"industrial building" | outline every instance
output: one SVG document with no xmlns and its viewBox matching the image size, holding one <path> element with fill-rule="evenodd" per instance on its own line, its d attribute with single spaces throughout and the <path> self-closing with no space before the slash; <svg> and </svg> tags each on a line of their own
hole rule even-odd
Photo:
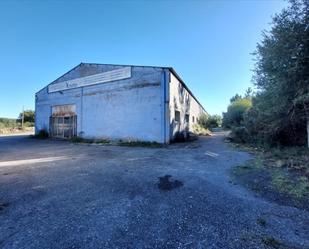
<svg viewBox="0 0 309 249">
<path fill-rule="evenodd" d="M 36 93 L 35 98 L 35 131 L 46 130 L 53 137 L 69 138 L 75 136 L 87 138 L 101 139 L 139 141 L 151 141 L 161 143 L 168 143 L 174 139 L 177 134 L 187 134 L 198 121 L 199 117 L 203 114 L 208 114 L 189 89 L 177 74 L 173 68 L 167 67 L 121 65 L 81 63 Z"/>
</svg>

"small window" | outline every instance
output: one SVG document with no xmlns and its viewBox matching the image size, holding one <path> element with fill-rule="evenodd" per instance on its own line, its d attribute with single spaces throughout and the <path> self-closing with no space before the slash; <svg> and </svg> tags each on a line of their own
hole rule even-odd
<svg viewBox="0 0 309 249">
<path fill-rule="evenodd" d="M 185 116 L 185 120 L 188 124 L 189 122 L 189 114 L 186 114 Z"/>
<path fill-rule="evenodd" d="M 175 111 L 175 121 L 180 122 L 180 112 L 179 111 Z"/>
<path fill-rule="evenodd" d="M 192 117 L 192 121 L 194 124 L 195 120 L 195 117 L 193 115 Z"/>
</svg>

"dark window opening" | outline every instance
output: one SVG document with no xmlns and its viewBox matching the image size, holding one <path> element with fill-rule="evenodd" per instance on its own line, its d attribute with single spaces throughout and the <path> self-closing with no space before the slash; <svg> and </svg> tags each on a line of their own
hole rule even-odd
<svg viewBox="0 0 309 249">
<path fill-rule="evenodd" d="M 189 116 L 190 118 L 189 114 L 186 114 L 185 116 L 185 120 L 188 124 L 189 122 Z"/>
<path fill-rule="evenodd" d="M 180 112 L 179 111 L 175 111 L 175 121 L 180 122 Z"/>
</svg>

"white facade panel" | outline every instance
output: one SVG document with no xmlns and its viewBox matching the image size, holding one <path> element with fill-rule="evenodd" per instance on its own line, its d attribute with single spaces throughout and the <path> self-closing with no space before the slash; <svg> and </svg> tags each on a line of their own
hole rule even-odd
<svg viewBox="0 0 309 249">
<path fill-rule="evenodd" d="M 117 69 L 113 70 L 102 73 L 95 74 L 93 75 L 65 81 L 54 84 L 51 84 L 48 88 L 48 92 L 54 92 L 66 90 L 81 87 L 87 86 L 104 83 L 118 80 L 130 78 L 131 76 L 131 67 L 123 67 L 125 68 Z"/>
<path fill-rule="evenodd" d="M 193 131 L 193 126 L 198 123 L 196 122 L 201 115 L 206 113 L 202 107 L 195 99 L 185 88 L 183 85 L 174 74 L 170 72 L 170 81 L 169 85 L 170 87 L 169 91 L 170 91 L 169 97 L 170 119 L 170 135 L 171 141 L 177 133 L 182 133 L 188 131 Z M 175 117 L 179 115 L 179 118 Z"/>
</svg>

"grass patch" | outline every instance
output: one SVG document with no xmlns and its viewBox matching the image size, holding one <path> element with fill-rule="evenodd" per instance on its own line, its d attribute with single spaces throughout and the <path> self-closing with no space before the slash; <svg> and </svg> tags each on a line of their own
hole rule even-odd
<svg viewBox="0 0 309 249">
<path fill-rule="evenodd" d="M 73 143 L 93 143 L 93 140 L 91 139 L 87 139 L 80 137 L 73 137 L 69 140 Z"/>
<path fill-rule="evenodd" d="M 94 140 L 94 143 L 99 144 L 109 144 L 110 142 L 110 140 L 104 139 L 97 139 L 99 140 Z"/>
<path fill-rule="evenodd" d="M 309 199 L 309 183 L 307 178 L 303 176 L 299 177 L 294 177 L 294 178 L 287 174 L 283 174 L 282 172 L 278 171 L 277 171 L 273 173 L 272 178 L 272 185 L 275 189 L 281 193 L 286 194 L 296 199 L 300 199 L 308 197 Z"/>
<path fill-rule="evenodd" d="M 251 160 L 246 163 L 243 165 L 236 166 L 233 170 L 233 174 L 236 175 L 242 175 L 247 174 L 251 172 L 255 172 L 264 168 L 264 166 L 262 160 L 260 158 L 256 158 L 256 159 Z"/>
<path fill-rule="evenodd" d="M 309 210 L 309 153 L 307 148 L 292 147 L 294 148 L 275 148 L 267 150 L 253 148 L 249 148 L 249 151 L 256 157 L 243 165 L 232 168 L 232 178 L 234 182 L 243 184 L 244 185 L 267 199 L 280 203 L 280 204 L 294 206 L 308 210 Z M 247 151 L 247 147 L 244 147 Z"/>
<path fill-rule="evenodd" d="M 137 147 L 144 147 L 155 148 L 159 148 L 163 147 L 163 144 L 155 142 L 139 141 L 122 141 L 118 142 L 119 147 L 120 146 Z"/>
<path fill-rule="evenodd" d="M 162 144 L 155 142 L 137 141 L 124 141 L 120 140 L 119 142 L 107 140 L 108 139 L 90 139 L 79 137 L 74 137 L 69 140 L 73 143 L 77 143 L 94 144 L 115 145 L 131 147 L 143 147 L 158 148 L 163 147 L 163 144 Z"/>
<path fill-rule="evenodd" d="M 109 144 L 110 142 L 109 140 L 103 139 L 88 139 L 80 137 L 74 137 L 69 140 L 73 143 L 79 143 L 94 144 L 92 143 L 97 144 Z"/>
</svg>

